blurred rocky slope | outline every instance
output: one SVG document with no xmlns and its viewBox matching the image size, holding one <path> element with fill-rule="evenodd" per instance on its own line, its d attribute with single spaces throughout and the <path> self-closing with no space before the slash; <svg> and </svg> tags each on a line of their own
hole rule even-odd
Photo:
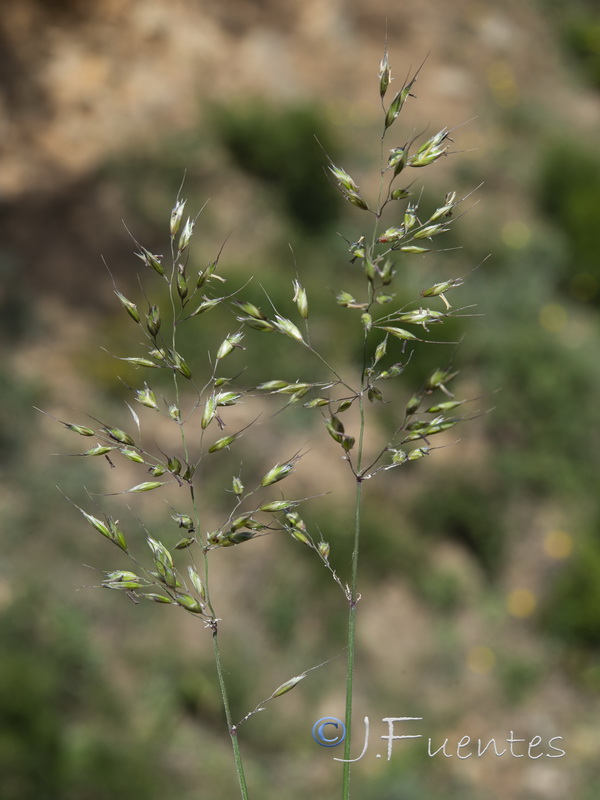
<svg viewBox="0 0 600 800">
<path fill-rule="evenodd" d="M 305 101 L 322 103 L 343 138 L 347 129 L 371 124 L 376 112 L 373 89 L 386 29 L 397 79 L 428 56 L 418 87 L 419 117 L 429 126 L 458 125 L 478 115 L 478 121 L 461 130 L 460 149 L 487 167 L 482 178 L 490 180 L 490 164 L 500 157 L 506 132 L 502 119 L 516 109 L 539 116 L 549 130 L 566 125 L 586 140 L 596 127 L 600 113 L 594 92 L 574 91 L 572 71 L 542 2 L 525 5 L 514 0 L 501 4 L 467 0 L 441 6 L 438 0 L 410 0 L 406 2 L 344 0 L 193 2 L 189 0 L 53 0 L 24 0 L 3 4 L 0 26 L 0 226 L 3 272 L 12 284 L 24 281 L 28 291 L 86 294 L 81 276 L 100 250 L 109 256 L 120 218 L 113 194 L 99 191 L 94 176 L 104 162 L 119 153 L 145 151 L 163 137 L 199 128 L 212 102 L 233 107 L 261 94 L 278 107 Z M 515 149 L 493 188 L 498 208 L 514 202 L 520 187 L 511 184 L 511 177 L 527 164 L 531 141 Z"/>
<path fill-rule="evenodd" d="M 423 78 L 423 113 L 435 123 L 440 117 L 466 120 L 485 106 L 490 96 L 501 106 L 510 107 L 524 97 L 578 126 L 597 123 L 598 107 L 584 92 L 574 92 L 565 62 L 543 10 L 544 2 L 525 5 L 514 0 L 503 3 L 463 0 L 442 7 L 437 0 L 411 0 L 399 4 L 383 0 L 309 0 L 283 3 L 272 0 L 231 0 L 221 3 L 185 0 L 60 0 L 22 0 L 18 3 L 4 3 L 0 23 L 1 128 L 0 187 L 4 200 L 31 192 L 51 191 L 91 170 L 113 151 L 195 124 L 207 99 L 233 103 L 250 94 L 265 93 L 280 103 L 306 98 L 352 105 L 354 115 L 371 114 L 374 67 L 381 56 L 386 27 L 397 75 L 430 54 Z"/>
<path fill-rule="evenodd" d="M 542 3 L 534 4 L 461 1 L 441 6 L 438 1 L 342 0 L 193 2 L 189 0 L 24 0 L 3 4 L 0 25 L 0 224 L 2 273 L 12 292 L 24 284 L 26 292 L 85 298 L 88 264 L 96 265 L 99 251 L 110 257 L 115 239 L 124 241 L 117 202 L 110 190 L 100 191 L 95 178 L 98 168 L 117 153 L 149 150 L 163 137 L 200 127 L 212 101 L 231 108 L 261 94 L 279 107 L 304 101 L 322 103 L 343 138 L 346 130 L 371 124 L 376 112 L 373 89 L 386 29 L 397 78 L 429 56 L 419 84 L 419 118 L 429 126 L 458 125 L 478 115 L 478 122 L 461 130 L 460 148 L 488 167 L 480 178 L 491 180 L 489 164 L 500 158 L 506 131 L 501 119 L 517 108 L 539 116 L 550 129 L 566 124 L 585 139 L 593 131 L 600 114 L 594 93 L 574 90 L 572 73 Z M 513 202 L 520 188 L 511 183 L 511 175 L 527 167 L 530 142 L 515 148 L 493 188 L 499 210 Z"/>
</svg>

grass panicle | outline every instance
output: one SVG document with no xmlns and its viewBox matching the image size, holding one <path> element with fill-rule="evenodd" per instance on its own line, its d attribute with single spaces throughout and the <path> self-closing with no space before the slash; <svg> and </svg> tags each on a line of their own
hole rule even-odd
<svg viewBox="0 0 600 800">
<path fill-rule="evenodd" d="M 212 640 L 218 684 L 242 799 L 250 797 L 220 647 L 219 615 L 213 597 L 211 562 L 214 550 L 251 545 L 254 540 L 267 536 L 286 536 L 294 546 L 309 548 L 340 589 L 340 603 L 347 605 L 345 748 L 341 780 L 343 800 L 349 800 L 357 614 L 360 605 L 359 575 L 363 505 L 370 500 L 364 483 L 385 471 L 404 469 L 436 450 L 431 440 L 467 420 L 461 409 L 468 400 L 454 397 L 450 387 L 457 373 L 451 363 L 431 371 L 418 391 L 396 409 L 397 428 L 379 452 L 372 452 L 371 439 L 382 407 L 396 401 L 392 384 L 400 384 L 414 348 L 437 345 L 443 337 L 432 338 L 430 328 L 440 329 L 464 309 L 455 309 L 447 297 L 464 283 L 465 275 L 427 285 L 407 304 L 400 276 L 437 248 L 437 240 L 452 228 L 456 208 L 463 201 L 451 190 L 431 213 L 423 214 L 411 183 L 398 187 L 398 178 L 432 165 L 449 154 L 450 132 L 446 127 L 424 140 L 401 133 L 399 119 L 411 105 L 419 67 L 386 102 L 392 80 L 387 47 L 378 74 L 382 113 L 378 194 L 369 199 L 346 169 L 330 161 L 328 171 L 346 202 L 356 210 L 358 228 L 348 249 L 353 278 L 359 275 L 362 289 L 335 287 L 331 304 L 347 313 L 347 331 L 361 341 L 361 361 L 356 370 L 330 362 L 317 339 L 310 294 L 296 276 L 290 288 L 290 307 L 263 310 L 243 296 L 243 289 L 223 292 L 227 278 L 220 273 L 220 254 L 201 271 L 190 268 L 198 217 L 184 217 L 186 200 L 178 195 L 168 218 L 168 256 L 155 254 L 134 239 L 136 254 L 148 271 L 142 298 L 131 300 L 115 286 L 117 300 L 136 328 L 133 340 L 143 339 L 136 350 L 115 357 L 140 373 L 139 385 L 130 389 L 132 401 L 161 416 L 172 432 L 168 455 L 152 444 L 137 413 L 129 406 L 137 431 L 130 435 L 117 420 L 93 426 L 57 420 L 69 431 L 97 440 L 90 449 L 73 455 L 106 458 L 111 465 L 123 460 L 140 477 L 115 495 L 163 493 L 168 499 L 179 540 L 171 547 L 159 524 L 143 527 L 145 546 L 129 527 L 76 506 L 91 528 L 115 545 L 132 563 L 132 570 L 116 567 L 106 572 L 101 586 L 161 605 L 170 605 L 198 620 Z M 310 531 L 300 512 L 309 497 L 297 497 L 288 478 L 302 470 L 302 451 L 291 456 L 273 452 L 258 479 L 237 469 L 244 438 L 251 438 L 258 417 L 245 424 L 231 414 L 251 399 L 266 404 L 280 401 L 280 411 L 299 406 L 322 420 L 325 447 L 337 448 L 355 488 L 350 564 L 340 564 L 328 541 Z M 295 348 L 301 348 L 314 363 L 314 375 L 300 374 L 292 382 L 273 375 L 257 379 L 242 368 L 246 349 L 259 347 L 267 364 L 271 338 L 262 334 L 284 337 L 293 360 Z M 218 527 L 204 533 L 205 509 L 197 498 L 213 463 L 232 458 L 228 513 Z M 182 326 L 195 326 L 196 341 L 218 313 L 232 327 L 203 364 L 197 353 L 185 351 Z M 308 675 L 309 669 L 284 682 L 241 721 L 262 710 L 263 705 L 290 692 Z M 236 361 L 237 380 L 223 376 L 220 368 Z M 152 371 L 171 375 L 153 388 Z"/>
</svg>

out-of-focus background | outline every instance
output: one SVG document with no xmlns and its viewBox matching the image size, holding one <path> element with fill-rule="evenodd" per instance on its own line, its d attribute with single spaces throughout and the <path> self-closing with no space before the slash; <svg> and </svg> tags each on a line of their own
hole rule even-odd
<svg viewBox="0 0 600 800">
<path fill-rule="evenodd" d="M 598 708 L 600 628 L 600 548 L 598 480 L 600 154 L 600 21 L 593 0 L 474 1 L 393 0 L 226 0 L 218 4 L 191 0 L 24 0 L 3 4 L 0 19 L 0 426 L 0 797 L 4 800 L 88 800 L 233 798 L 237 791 L 206 630 L 183 613 L 84 587 L 99 583 L 97 569 L 128 568 L 126 559 L 86 525 L 55 487 L 80 503 L 90 503 L 81 486 L 100 493 L 128 485 L 106 465 L 51 455 L 78 451 L 73 435 L 32 409 L 36 405 L 66 420 L 87 424 L 86 412 L 124 427 L 132 424 L 123 402 L 140 376 L 106 353 L 131 354 L 137 345 L 135 328 L 115 300 L 103 257 L 125 294 L 138 298 L 140 265 L 123 222 L 153 253 L 166 251 L 168 216 L 184 173 L 188 205 L 193 211 L 210 199 L 199 220 L 190 263 L 204 267 L 230 233 L 220 264 L 233 290 L 252 276 L 282 308 L 291 307 L 291 279 L 300 273 L 327 349 L 351 369 L 358 355 L 350 313 L 334 304 L 333 292 L 353 285 L 346 244 L 365 232 L 363 212 L 345 205 L 325 176 L 323 148 L 370 192 L 376 191 L 381 119 L 377 74 L 386 32 L 395 86 L 429 54 L 411 100 L 388 136 L 390 148 L 417 132 L 457 126 L 453 156 L 416 175 L 424 206 L 433 207 L 451 190 L 467 193 L 482 183 L 444 246 L 460 249 L 406 262 L 406 286 L 423 289 L 422 278 L 462 276 L 491 254 L 461 290 L 460 304 L 476 303 L 481 316 L 455 321 L 457 391 L 486 413 L 443 440 L 449 447 L 367 486 L 357 662 L 357 720 L 370 716 L 372 745 L 355 770 L 355 796 L 402 800 L 590 800 L 600 793 Z M 345 602 L 317 560 L 297 542 L 272 536 L 215 554 L 223 650 L 237 720 L 286 679 L 326 659 L 334 659 L 241 728 L 253 798 L 329 797 L 338 790 L 339 766 L 309 735 L 318 716 L 343 716 Z M 332 560 L 346 577 L 352 497 L 332 441 L 324 440 L 318 418 L 294 413 L 273 433 L 253 440 L 267 467 L 301 447 L 309 451 L 289 486 L 304 494 L 333 490 L 305 513 L 331 543 Z M 309 367 L 292 346 L 278 343 L 265 366 L 259 334 L 248 338 L 243 364 L 275 379 Z M 516 739 L 542 739 L 533 757 L 456 757 L 461 737 L 505 742 L 511 731 Z M 243 454 L 208 476 L 200 503 L 210 525 Z M 424 718 L 397 733 L 422 733 L 422 740 L 395 742 L 392 760 L 376 759 L 389 716 Z M 447 364 L 448 349 L 416 354 L 401 389 L 407 398 L 429 368 Z M 185 347 L 200 362 L 226 331 L 203 320 L 198 334 L 186 333 Z M 150 519 L 168 544 L 178 539 L 165 507 L 151 498 Z M 447 738 L 450 757 L 427 755 L 425 738 L 437 749 Z M 551 737 L 567 754 L 552 759 Z"/>
</svg>

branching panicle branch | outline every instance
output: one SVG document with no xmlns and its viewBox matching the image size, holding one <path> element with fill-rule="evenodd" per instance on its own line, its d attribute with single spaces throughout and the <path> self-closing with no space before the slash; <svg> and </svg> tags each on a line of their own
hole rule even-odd
<svg viewBox="0 0 600 800">
<path fill-rule="evenodd" d="M 95 426 L 57 420 L 69 431 L 92 441 L 87 449 L 70 455 L 89 458 L 102 457 L 112 466 L 121 461 L 139 472 L 139 480 L 117 494 L 172 491 L 171 520 L 178 530 L 178 540 L 171 548 L 162 541 L 163 534 L 142 526 L 145 542 L 142 556 L 135 554 L 130 533 L 116 519 L 77 507 L 87 524 L 132 561 L 133 569 L 113 569 L 106 573 L 101 587 L 124 592 L 128 597 L 176 607 L 200 621 L 211 635 L 219 690 L 243 800 L 249 796 L 219 644 L 218 618 L 211 592 L 211 560 L 214 550 L 243 545 L 264 536 L 283 535 L 313 552 L 339 588 L 348 607 L 345 762 L 343 766 L 342 798 L 349 800 L 356 629 L 359 604 L 359 561 L 364 483 L 382 472 L 407 466 L 436 450 L 430 440 L 469 418 L 461 410 L 468 399 L 455 399 L 450 386 L 458 373 L 450 362 L 431 373 L 395 418 L 401 420 L 386 445 L 371 453 L 371 435 L 381 404 L 390 402 L 391 386 L 398 383 L 408 365 L 414 348 L 435 344 L 430 334 L 467 309 L 453 306 L 449 298 L 464 283 L 465 275 L 426 286 L 412 302 L 398 305 L 394 286 L 414 260 L 435 250 L 434 242 L 453 227 L 455 210 L 464 199 L 449 191 L 434 211 L 424 213 L 413 190 L 414 179 L 401 187 L 396 183 L 408 173 L 428 167 L 449 154 L 451 130 L 444 128 L 427 138 L 399 135 L 386 158 L 383 144 L 397 134 L 398 119 L 410 102 L 421 67 L 406 79 L 386 106 L 386 97 L 393 78 L 386 47 L 378 75 L 383 118 L 380 142 L 379 191 L 373 202 L 366 197 L 351 174 L 330 160 L 327 171 L 346 201 L 371 221 L 349 245 L 349 262 L 361 281 L 360 291 L 335 290 L 335 303 L 348 312 L 348 325 L 362 341 L 362 357 L 357 369 L 349 371 L 321 352 L 310 331 L 313 314 L 310 293 L 297 276 L 290 284 L 289 309 L 257 305 L 243 297 L 243 289 L 223 293 L 224 278 L 219 271 L 220 253 L 200 271 L 191 268 L 190 256 L 199 215 L 185 217 L 186 201 L 179 192 L 169 218 L 169 258 L 153 253 L 132 237 L 141 264 L 162 290 L 131 300 L 114 285 L 115 295 L 143 342 L 140 350 L 114 357 L 141 373 L 140 385 L 130 388 L 134 434 L 116 424 L 91 418 Z M 352 555 L 345 582 L 331 562 L 331 544 L 311 533 L 299 509 L 310 498 L 287 493 L 287 479 L 300 469 L 303 452 L 275 454 L 258 481 L 237 471 L 231 481 L 229 508 L 219 528 L 203 533 L 204 510 L 198 502 L 201 484 L 215 460 L 236 452 L 259 420 L 234 428 L 229 422 L 229 410 L 256 396 L 264 403 L 280 400 L 280 413 L 294 405 L 320 416 L 330 443 L 349 466 L 355 488 Z M 314 357 L 315 374 L 327 373 L 326 381 L 302 374 L 292 382 L 277 375 L 255 383 L 242 369 L 237 378 L 224 377 L 220 370 L 267 333 Z M 207 361 L 203 374 L 198 374 L 198 354 L 184 352 L 179 334 L 183 325 L 201 326 L 221 311 L 234 324 Z M 143 443 L 139 406 L 169 422 L 174 437 L 166 452 Z M 288 692 L 306 676 L 306 672 L 289 679 L 241 720 L 246 721 L 268 702 Z M 156 371 L 170 372 L 172 386 L 168 397 L 163 397 L 151 380 Z M 387 228 L 382 225 L 384 210 L 390 218 Z"/>
</svg>

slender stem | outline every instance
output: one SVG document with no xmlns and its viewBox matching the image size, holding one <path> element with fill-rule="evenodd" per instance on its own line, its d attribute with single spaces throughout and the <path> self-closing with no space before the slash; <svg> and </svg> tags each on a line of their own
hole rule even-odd
<svg viewBox="0 0 600 800">
<path fill-rule="evenodd" d="M 213 646 L 216 666 L 224 711 L 231 741 L 242 800 L 248 800 L 249 797 L 240 750 L 236 726 L 233 723 L 229 703 L 228 695 L 225 684 L 218 642 L 217 626 L 215 621 L 213 629 Z"/>
<path fill-rule="evenodd" d="M 218 680 L 228 731 L 231 741 L 240 790 L 242 800 L 248 800 L 249 797 L 239 745 L 237 729 L 233 723 L 218 642 L 218 624 L 211 600 L 209 584 L 208 556 L 201 544 L 204 567 L 204 587 L 206 594 L 206 603 L 211 616 L 208 622 L 212 630 L 213 649 Z M 172 255 L 172 270 L 169 286 L 173 325 L 172 332 L 172 348 L 176 353 L 176 342 L 177 316 L 175 294 L 176 276 L 176 260 L 174 256 L 173 239 L 171 243 Z M 189 490 L 195 521 L 195 528 L 198 536 L 200 523 L 199 512 L 193 485 L 190 481 Z M 189 464 L 189 453 L 185 433 L 184 424 L 178 422 L 185 461 Z M 177 371 L 173 370 L 174 388 L 177 408 L 180 403 L 179 381 L 177 375 Z M 214 380 L 214 371 L 210 380 Z"/>
<path fill-rule="evenodd" d="M 347 650 L 346 704 L 345 717 L 346 735 L 344 751 L 345 762 L 343 768 L 342 795 L 343 800 L 349 800 L 350 794 L 350 769 L 352 721 L 354 664 L 355 660 L 355 642 L 357 605 L 359 596 L 357 588 L 361 517 L 362 483 L 362 455 L 365 424 L 363 394 L 364 396 L 364 377 L 366 361 L 366 341 L 367 337 L 365 332 L 365 343 L 363 357 L 363 364 L 362 385 L 359 400 L 360 425 L 357 450 L 356 475 L 355 519 L 349 604 Z"/>
<path fill-rule="evenodd" d="M 347 649 L 347 664 L 345 722 L 346 731 L 342 787 L 342 800 L 350 800 L 350 769 L 354 672 L 357 606 L 360 596 L 357 589 L 361 519 L 362 484 L 363 480 L 362 459 L 365 427 L 364 404 L 364 395 L 366 387 L 367 345 L 368 331 L 364 332 L 363 355 L 361 381 L 361 390 L 359 396 L 360 425 L 358 442 L 356 467 L 354 471 L 356 480 L 355 520 L 349 604 Z M 382 199 L 385 179 L 384 158 L 384 141 L 386 130 L 385 126 L 380 141 L 380 180 L 378 197 L 369 255 L 373 254 L 376 244 L 379 223 L 383 209 L 390 195 L 391 181 L 388 187 L 385 200 L 382 206 Z M 368 282 L 369 300 L 368 308 L 370 309 L 374 300 L 374 283 Z"/>
<path fill-rule="evenodd" d="M 387 197 L 383 204 L 381 202 L 383 191 L 385 177 L 384 164 L 384 150 L 385 128 L 380 139 L 380 177 L 379 190 L 377 202 L 377 210 L 375 213 L 375 223 L 373 229 L 371 244 L 371 249 L 374 249 L 376 242 L 379 224 L 382 212 L 389 196 L 391 184 L 388 186 Z"/>
<path fill-rule="evenodd" d="M 206 602 L 213 619 L 209 622 L 212 629 L 212 636 L 214 656 L 222 702 L 233 751 L 235 764 L 242 800 L 248 800 L 248 790 L 239 745 L 237 729 L 232 720 L 228 693 L 225 681 L 218 641 L 218 625 L 211 599 L 209 582 L 208 553 L 202 548 L 204 567 L 204 586 L 206 594 Z M 189 486 L 196 523 L 196 530 L 198 530 L 199 520 L 198 508 L 193 486 Z"/>
<path fill-rule="evenodd" d="M 314 354 L 323 364 L 334 376 L 337 380 L 340 385 L 345 387 L 352 395 L 356 394 L 355 390 L 348 384 L 344 381 L 334 367 L 330 365 L 326 359 L 316 350 L 309 344 L 307 346 L 310 352 Z"/>
<path fill-rule="evenodd" d="M 355 654 L 356 614 L 358 597 L 356 587 L 357 583 L 360 525 L 360 515 L 362 483 L 359 478 L 357 484 L 355 518 L 354 548 L 352 558 L 351 594 L 348 621 L 347 660 L 346 695 L 346 708 L 345 719 L 346 733 L 344 753 L 342 796 L 343 800 L 349 800 L 350 794 L 350 771 L 352 716 L 353 694 L 353 681 Z"/>
</svg>

